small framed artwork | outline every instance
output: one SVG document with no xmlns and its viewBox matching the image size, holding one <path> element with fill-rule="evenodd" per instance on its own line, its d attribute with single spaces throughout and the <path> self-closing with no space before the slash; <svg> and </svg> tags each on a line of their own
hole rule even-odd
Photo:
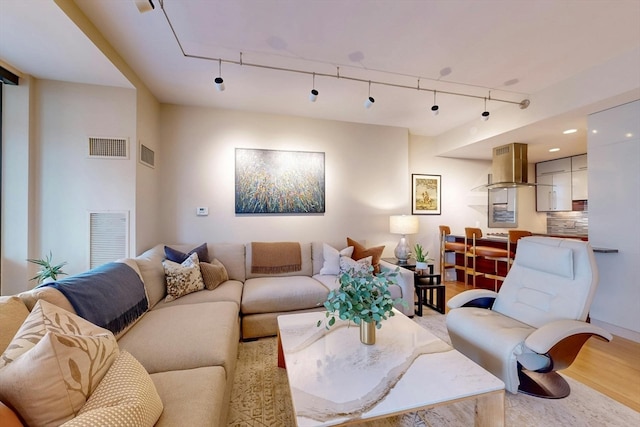
<svg viewBox="0 0 640 427">
<path fill-rule="evenodd" d="M 411 195 L 412 201 L 412 215 L 441 215 L 441 175 L 412 174 L 412 191 Z"/>
</svg>

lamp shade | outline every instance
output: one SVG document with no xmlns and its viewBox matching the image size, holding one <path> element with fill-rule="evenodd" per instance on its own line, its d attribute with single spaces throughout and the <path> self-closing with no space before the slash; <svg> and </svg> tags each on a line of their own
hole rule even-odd
<svg viewBox="0 0 640 427">
<path fill-rule="evenodd" d="M 400 234 L 405 235 L 410 234 L 414 234 L 418 233 L 419 227 L 419 221 L 417 216 L 407 215 L 394 215 L 389 218 L 390 233 L 395 234 Z"/>
</svg>

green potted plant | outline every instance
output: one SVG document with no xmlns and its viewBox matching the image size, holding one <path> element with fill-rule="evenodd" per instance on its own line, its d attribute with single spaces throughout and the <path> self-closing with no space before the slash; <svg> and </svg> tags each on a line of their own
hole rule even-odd
<svg viewBox="0 0 640 427">
<path fill-rule="evenodd" d="M 428 257 L 428 251 L 425 252 L 423 246 L 417 242 L 414 248 L 414 254 L 416 261 L 416 265 L 415 270 L 423 270 L 427 269 L 429 262 L 434 260 Z"/>
<path fill-rule="evenodd" d="M 324 304 L 327 319 L 326 324 L 327 329 L 335 324 L 337 318 L 354 323 L 360 326 L 360 340 L 366 344 L 375 344 L 375 329 L 381 328 L 381 322 L 394 315 L 393 308 L 395 304 L 401 303 L 406 304 L 401 298 L 393 299 L 388 288 L 390 284 L 397 283 L 397 275 L 399 270 L 373 274 L 373 267 L 369 267 L 367 271 L 363 270 L 351 269 L 339 275 L 340 288 L 330 291 Z M 322 320 L 319 320 L 317 326 L 322 325 Z"/>
<path fill-rule="evenodd" d="M 63 262 L 59 264 L 54 265 L 52 261 L 52 254 L 50 250 L 49 254 L 42 259 L 27 259 L 27 261 L 35 264 L 41 267 L 36 276 L 35 276 L 29 280 L 37 280 L 38 284 L 51 282 L 57 280 L 58 276 L 68 274 L 61 270 L 68 262 Z"/>
</svg>

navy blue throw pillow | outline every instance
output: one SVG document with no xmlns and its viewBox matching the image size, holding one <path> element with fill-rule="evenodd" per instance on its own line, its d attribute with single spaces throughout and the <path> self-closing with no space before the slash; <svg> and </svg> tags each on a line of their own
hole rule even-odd
<svg viewBox="0 0 640 427">
<path fill-rule="evenodd" d="M 182 252 L 167 246 L 164 247 L 165 253 L 166 258 L 171 261 L 181 264 L 193 253 L 197 253 L 200 262 L 210 262 L 209 258 L 207 244 L 203 242 L 203 244 L 193 249 L 186 254 Z"/>
</svg>

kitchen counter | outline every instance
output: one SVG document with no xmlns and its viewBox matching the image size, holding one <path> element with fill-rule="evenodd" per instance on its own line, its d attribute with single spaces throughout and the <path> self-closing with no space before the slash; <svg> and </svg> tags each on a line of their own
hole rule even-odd
<svg viewBox="0 0 640 427">
<path fill-rule="evenodd" d="M 489 233 L 481 239 L 476 241 L 506 242 L 508 237 L 508 233 Z M 588 235 L 570 235 L 550 234 L 534 233 L 533 236 L 541 236 L 561 238 L 566 238 L 579 239 L 584 241 L 588 241 Z M 613 248 L 593 247 L 593 251 L 599 253 L 619 253 L 618 249 Z M 459 238 L 464 240 L 464 236 L 460 236 L 454 235 L 453 237 Z"/>
<path fill-rule="evenodd" d="M 476 245 L 481 246 L 488 246 L 498 248 L 507 249 L 508 233 L 489 233 L 480 239 L 476 239 Z M 476 270 L 486 273 L 492 273 L 496 270 L 496 265 L 494 261 L 478 257 Z M 495 280 L 479 275 L 476 279 L 476 285 L 479 287 L 493 290 L 496 285 Z M 540 236 L 579 239 L 584 241 L 588 241 L 588 236 L 574 235 L 554 235 L 534 233 L 533 236 Z M 597 247 L 592 249 L 596 253 L 603 253 L 605 254 L 618 253 L 618 249 Z M 497 262 L 498 276 L 506 277 L 506 263 L 502 262 Z M 462 254 L 456 254 L 456 265 L 464 265 L 464 258 Z M 465 239 L 463 235 L 449 235 L 457 242 L 464 243 Z M 464 273 L 459 268 L 456 272 L 458 281 L 464 282 Z M 517 253 L 517 243 L 511 245 L 511 250 Z M 498 288 L 501 284 L 499 281 Z"/>
</svg>

